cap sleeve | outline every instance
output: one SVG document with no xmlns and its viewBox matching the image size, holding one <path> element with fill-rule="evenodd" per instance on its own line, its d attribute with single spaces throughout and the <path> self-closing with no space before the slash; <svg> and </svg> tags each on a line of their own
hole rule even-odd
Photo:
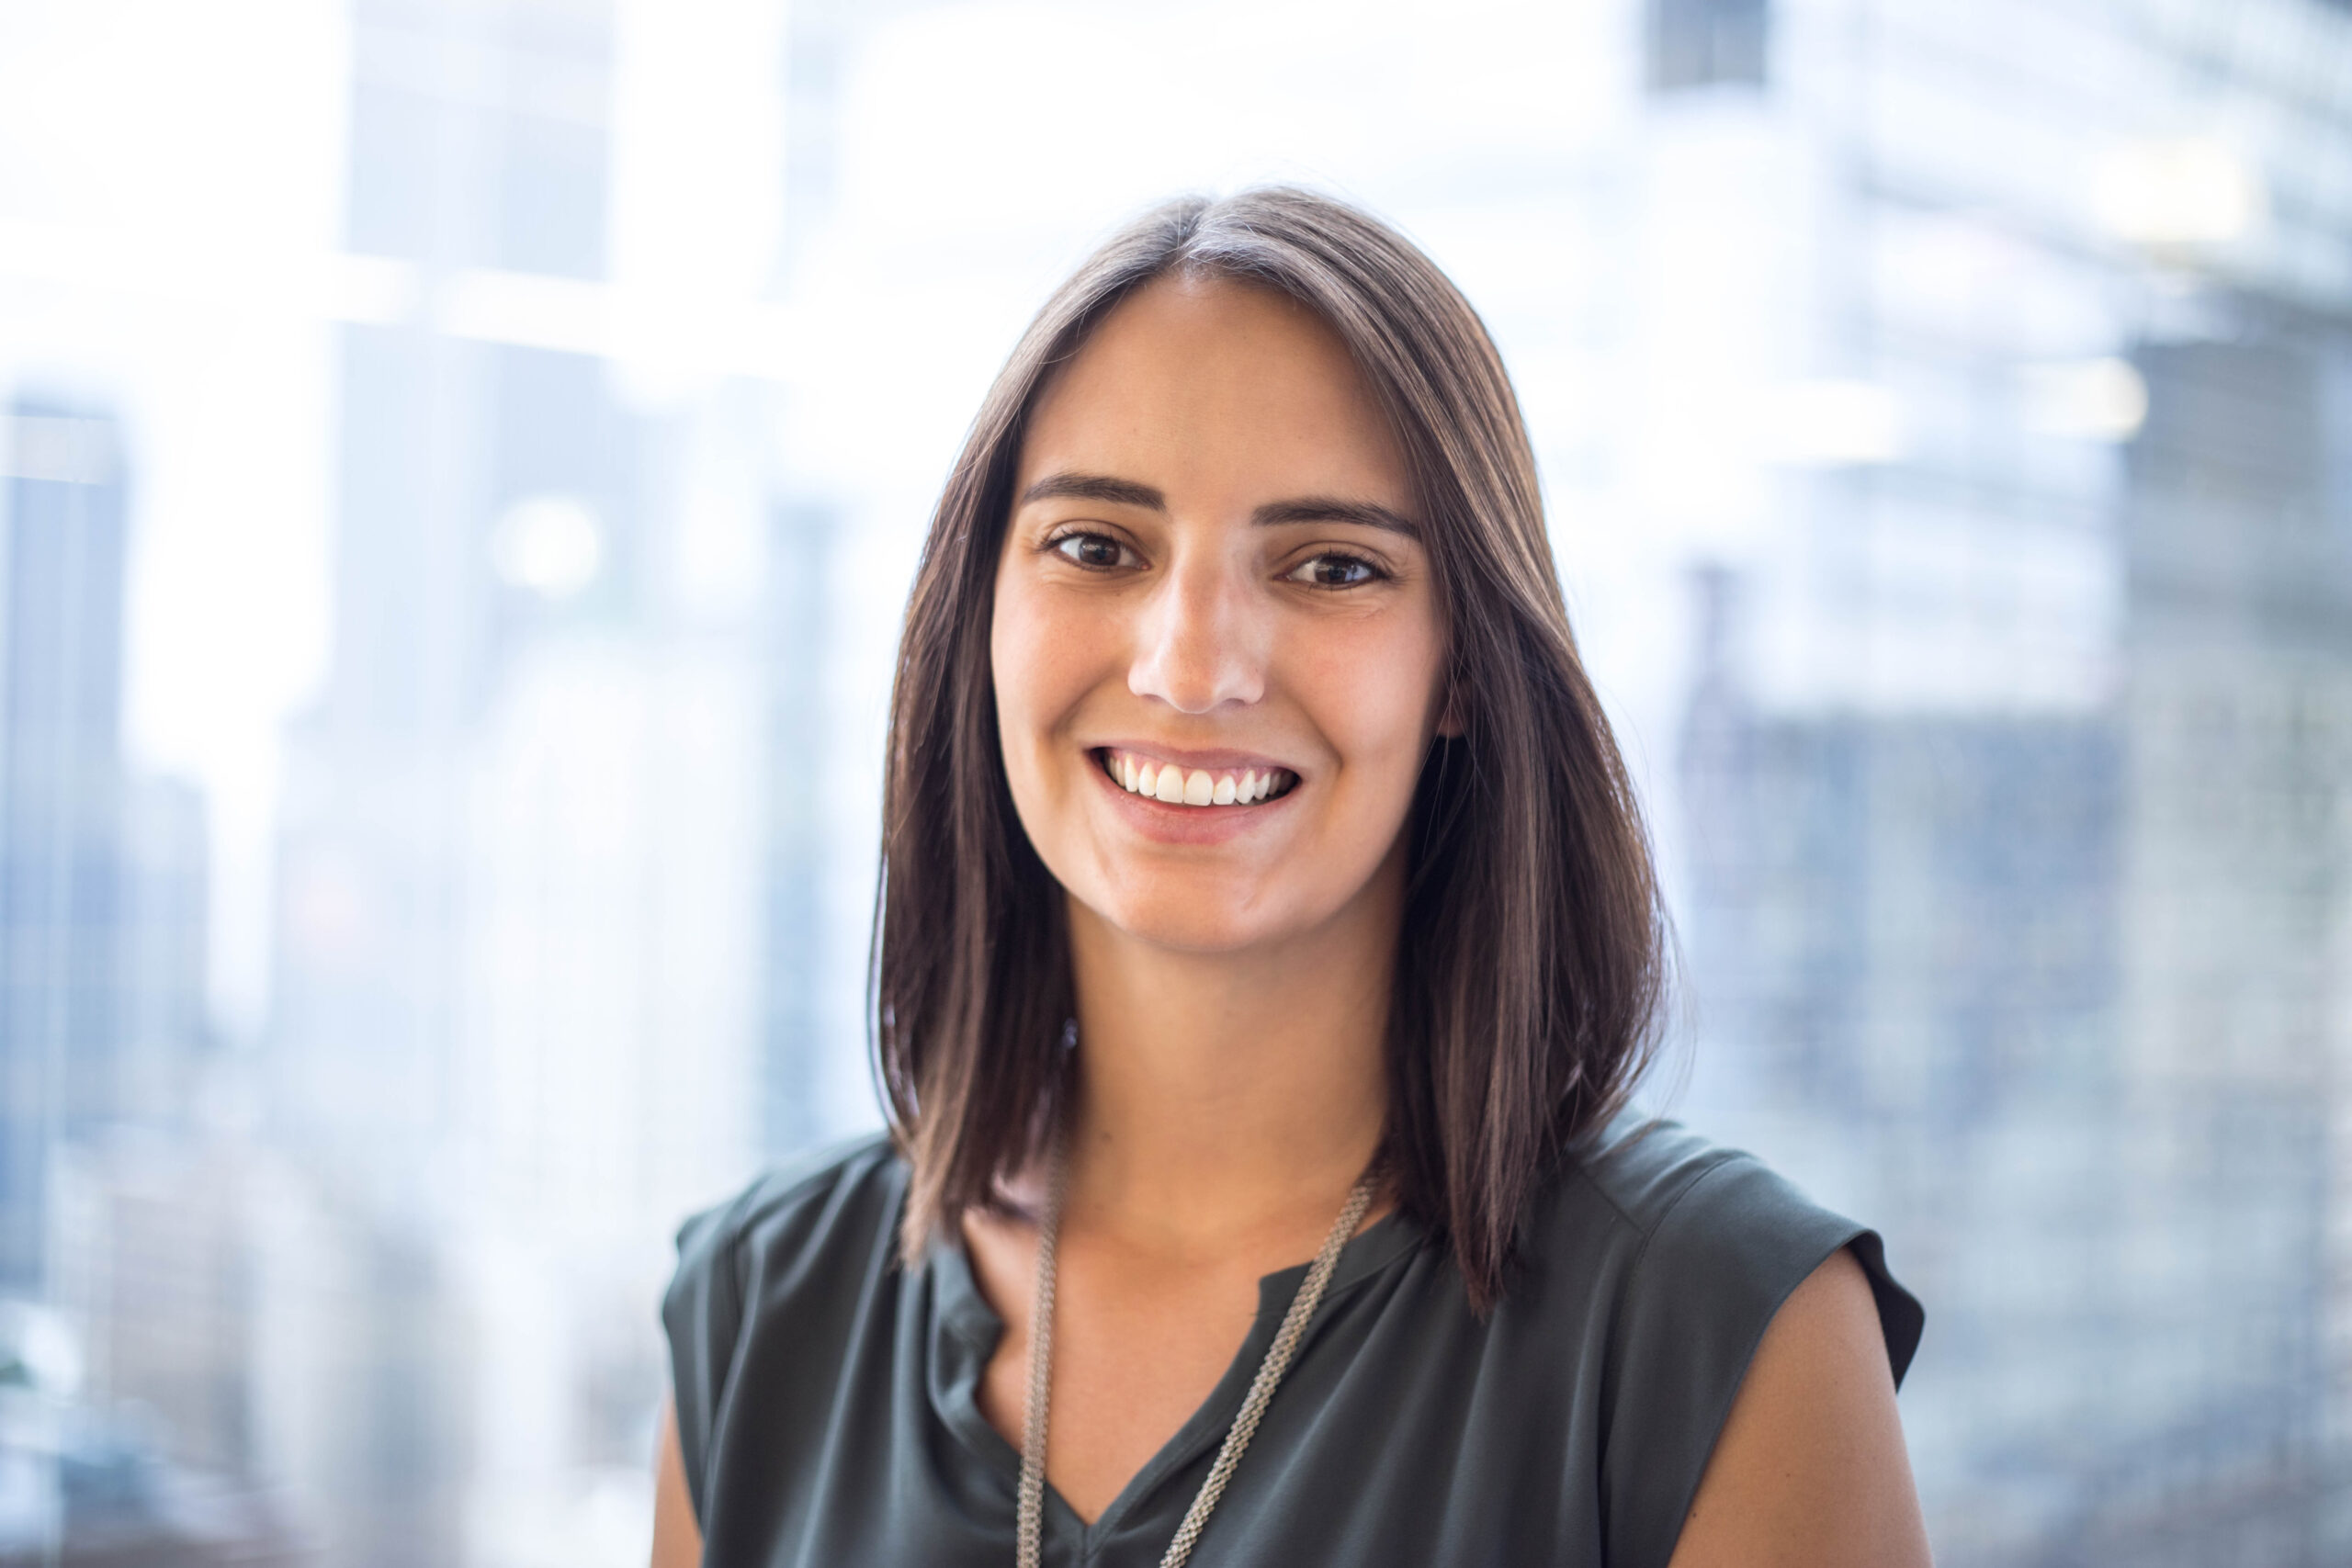
<svg viewBox="0 0 2352 1568">
<path fill-rule="evenodd" d="M 678 1264 L 662 1303 L 662 1318 L 671 1350 L 675 1415 L 684 1470 L 698 1524 L 706 1515 L 706 1468 L 714 1420 L 731 1372 L 741 1323 L 743 1294 L 739 1249 L 741 1199 L 694 1214 L 677 1232 Z"/>
<path fill-rule="evenodd" d="M 1612 1394 L 1606 1415 L 1602 1477 L 1609 1562 L 1641 1568 L 1664 1568 L 1670 1557 L 1708 1460 L 1763 1333 L 1788 1295 L 1840 1247 L 1850 1246 L 1871 1280 L 1894 1380 L 1898 1387 L 1917 1348 L 1925 1318 L 1920 1304 L 1888 1272 L 1877 1234 L 1816 1205 L 1758 1161 L 1737 1155 L 1707 1168 L 1677 1196 L 1650 1233 L 1628 1274 L 1615 1325 Z"/>
</svg>

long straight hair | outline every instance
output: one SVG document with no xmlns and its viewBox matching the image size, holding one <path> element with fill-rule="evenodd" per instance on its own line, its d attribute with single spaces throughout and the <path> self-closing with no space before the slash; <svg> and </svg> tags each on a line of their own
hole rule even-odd
<svg viewBox="0 0 2352 1568">
<path fill-rule="evenodd" d="M 1131 292 L 1165 275 L 1223 277 L 1276 290 L 1310 309 L 1340 334 L 1376 395 L 1407 457 L 1449 637 L 1447 678 L 1462 734 L 1432 742 L 1408 818 L 1411 863 L 1388 1031 L 1389 1112 L 1383 1152 L 1400 1207 L 1447 1241 L 1480 1312 L 1502 1293 L 1519 1222 L 1544 1172 L 1619 1108 L 1654 1051 L 1668 943 L 1645 831 L 1620 753 L 1577 655 L 1546 535 L 1532 456 L 1510 380 L 1477 315 L 1440 270 L 1404 237 L 1352 206 L 1305 190 L 1277 187 L 1158 207 L 1109 239 L 1046 303 L 987 394 L 933 514 L 910 599 L 894 684 L 873 965 L 876 1069 L 895 1139 L 913 1175 L 901 1237 L 907 1260 L 1037 1156 L 1070 1080 L 1064 1066 L 1065 1022 L 1075 1014 L 1063 895 L 1019 825 L 1001 759 L 989 653 L 995 571 L 1027 419 L 1042 383 Z"/>
</svg>

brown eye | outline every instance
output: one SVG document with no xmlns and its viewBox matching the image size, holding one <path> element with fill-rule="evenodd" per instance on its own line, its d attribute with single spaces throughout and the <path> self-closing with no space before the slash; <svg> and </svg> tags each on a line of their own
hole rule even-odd
<svg viewBox="0 0 2352 1568">
<path fill-rule="evenodd" d="M 1054 541 L 1049 547 L 1074 564 L 1095 570 L 1114 569 L 1125 563 L 1126 550 L 1117 540 L 1097 534 L 1071 534 Z"/>
<path fill-rule="evenodd" d="M 1320 588 L 1351 588 L 1369 582 L 1383 575 L 1375 566 L 1360 557 L 1338 553 L 1326 553 L 1313 558 L 1289 574 L 1291 579 Z"/>
</svg>

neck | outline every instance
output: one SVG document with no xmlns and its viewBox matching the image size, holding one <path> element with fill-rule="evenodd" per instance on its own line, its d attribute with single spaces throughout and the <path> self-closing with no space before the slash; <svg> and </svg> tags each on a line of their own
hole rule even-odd
<svg viewBox="0 0 2352 1568">
<path fill-rule="evenodd" d="M 1125 1231 L 1153 1234 L 1176 1246 L 1229 1239 L 1238 1232 L 1336 1208 L 1375 1153 L 1388 1109 L 1385 1039 L 1402 909 L 1402 856 L 1345 910 L 1323 926 L 1275 945 L 1216 954 L 1176 952 L 1136 941 L 1072 901 L 1070 940 L 1080 1029 L 1080 1083 L 1071 1168 L 1072 1203 Z"/>
</svg>

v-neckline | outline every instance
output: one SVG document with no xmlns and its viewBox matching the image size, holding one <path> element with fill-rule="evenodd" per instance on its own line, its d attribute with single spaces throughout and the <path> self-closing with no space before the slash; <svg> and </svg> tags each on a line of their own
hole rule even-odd
<svg viewBox="0 0 2352 1568">
<path fill-rule="evenodd" d="M 1221 1440 L 1240 1408 L 1269 1346 L 1311 1265 L 1305 1261 L 1260 1277 L 1258 1307 L 1250 1328 L 1215 1386 L 1169 1438 L 1135 1472 L 1091 1523 L 1082 1518 L 1048 1480 L 1045 1488 L 1045 1521 L 1048 1536 L 1077 1536 L 1082 1560 L 1091 1558 L 1168 1480 Z M 934 1411 L 967 1449 L 1002 1478 L 1008 1506 L 1019 1483 L 1020 1452 L 980 1412 L 979 1385 L 1006 1326 L 981 1292 L 961 1237 L 935 1242 L 925 1258 L 936 1292 L 927 1349 L 927 1378 Z M 1399 1209 L 1393 1209 L 1346 1243 L 1321 1305 L 1296 1353 L 1303 1361 L 1342 1295 L 1411 1250 L 1422 1237 L 1420 1228 Z"/>
</svg>

